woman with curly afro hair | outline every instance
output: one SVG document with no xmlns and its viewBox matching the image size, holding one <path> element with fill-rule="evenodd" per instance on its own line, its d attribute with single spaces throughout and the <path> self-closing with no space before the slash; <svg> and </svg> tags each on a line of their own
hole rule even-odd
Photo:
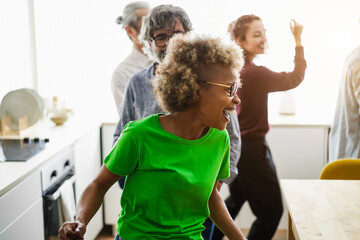
<svg viewBox="0 0 360 240">
<path fill-rule="evenodd" d="M 241 49 L 233 42 L 226 43 L 220 39 L 202 35 L 178 34 L 170 39 L 165 57 L 157 67 L 155 78 L 151 80 L 160 105 L 168 114 L 154 114 L 142 119 L 130 122 L 125 127 L 113 149 L 105 159 L 99 175 L 94 181 L 100 186 L 101 195 L 122 176 L 127 176 L 121 198 L 122 210 L 119 217 L 118 232 L 122 239 L 203 239 L 201 234 L 204 229 L 203 223 L 208 216 L 230 239 L 246 239 L 229 214 L 217 188 L 219 180 L 227 178 L 230 174 L 230 142 L 228 133 L 225 129 L 230 119 L 229 114 L 235 110 L 240 101 L 236 93 L 239 83 L 238 73 L 241 69 L 243 64 Z M 83 193 L 87 200 L 81 199 L 81 203 L 97 196 L 96 190 Z M 88 219 L 89 215 L 83 206 L 84 212 L 79 212 Z"/>
</svg>

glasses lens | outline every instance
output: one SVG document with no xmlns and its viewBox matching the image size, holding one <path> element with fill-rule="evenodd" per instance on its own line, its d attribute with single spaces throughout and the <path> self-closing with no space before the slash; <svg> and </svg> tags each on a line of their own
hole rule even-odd
<svg viewBox="0 0 360 240">
<path fill-rule="evenodd" d="M 176 31 L 171 35 L 161 34 L 155 37 L 153 37 L 153 39 L 155 42 L 156 46 L 160 47 L 164 47 L 170 39 L 171 38 L 175 35 L 178 34 L 182 34 L 185 32 L 181 31 Z"/>
<path fill-rule="evenodd" d="M 161 46 L 165 45 L 168 38 L 168 36 L 163 34 L 161 34 L 153 38 L 155 42 L 155 43 L 157 46 Z"/>
</svg>

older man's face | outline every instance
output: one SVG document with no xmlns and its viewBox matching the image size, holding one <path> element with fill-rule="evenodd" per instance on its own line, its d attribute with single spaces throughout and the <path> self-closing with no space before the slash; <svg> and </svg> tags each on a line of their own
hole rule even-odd
<svg viewBox="0 0 360 240">
<path fill-rule="evenodd" d="M 140 17 L 138 22 L 137 23 L 137 33 L 139 34 L 141 29 L 142 23 L 143 16 L 144 17 L 149 14 L 150 9 L 146 8 L 141 8 L 139 9 L 138 9 L 135 11 L 138 16 Z"/>
<path fill-rule="evenodd" d="M 176 19 L 176 23 L 174 27 L 165 28 L 154 31 L 153 36 L 154 39 L 150 41 L 151 48 L 153 52 L 157 62 L 161 62 L 165 56 L 168 40 L 175 34 L 180 33 L 184 33 L 185 31 L 181 22 L 177 17 Z"/>
<path fill-rule="evenodd" d="M 130 35 L 129 35 L 134 43 L 143 46 L 143 44 L 139 41 L 138 36 L 139 36 L 142 25 L 142 21 L 143 17 L 144 17 L 148 14 L 150 10 L 147 8 L 140 8 L 142 9 L 138 9 L 135 11 L 136 13 L 140 18 L 138 22 L 137 23 L 137 29 L 131 26 L 129 26 L 133 29 L 131 37 Z"/>
</svg>

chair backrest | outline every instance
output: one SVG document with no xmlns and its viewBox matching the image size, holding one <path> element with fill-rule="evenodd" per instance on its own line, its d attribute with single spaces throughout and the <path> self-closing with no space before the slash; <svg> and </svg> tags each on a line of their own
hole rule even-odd
<svg viewBox="0 0 360 240">
<path fill-rule="evenodd" d="M 328 179 L 349 180 L 360 180 L 360 159 L 340 159 L 326 165 L 323 169 L 320 176 L 320 179 Z"/>
</svg>

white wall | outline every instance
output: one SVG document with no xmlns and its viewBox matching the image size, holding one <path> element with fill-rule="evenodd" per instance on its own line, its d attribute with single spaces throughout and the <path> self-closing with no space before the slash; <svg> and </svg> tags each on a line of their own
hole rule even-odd
<svg viewBox="0 0 360 240">
<path fill-rule="evenodd" d="M 101 114 L 100 111 L 109 112 L 116 116 L 116 108 L 110 90 L 110 82 L 113 69 L 124 57 L 130 53 L 131 43 L 120 27 L 114 21 L 121 11 L 120 1 L 79 0 L 75 1 L 71 0 L 53 1 L 37 1 L 35 7 L 38 61 L 40 93 L 47 98 L 57 94 L 63 100 L 79 111 L 85 111 L 89 114 Z"/>
<path fill-rule="evenodd" d="M 1 0 L 0 3 L 0 100 L 9 91 L 17 88 L 26 87 L 32 87 L 33 81 L 32 83 L 31 63 L 30 58 L 31 54 L 29 28 L 29 17 L 28 4 L 27 0 L 19 0 L 15 1 L 9 0 Z"/>
<path fill-rule="evenodd" d="M 360 1 L 356 0 L 333 1 L 329 0 L 261 0 L 255 1 L 221 0 L 183 0 L 173 1 L 151 0 L 150 5 L 155 6 L 161 3 L 169 3 L 183 7 L 188 13 L 193 23 L 195 32 L 208 33 L 214 35 L 224 35 L 230 22 L 243 14 L 255 13 L 262 18 L 267 31 L 270 48 L 267 53 L 256 60 L 258 64 L 265 65 L 276 71 L 291 70 L 293 66 L 294 44 L 288 23 L 292 17 L 304 25 L 303 40 L 308 67 L 306 73 L 305 80 L 297 89 L 291 90 L 296 97 L 299 112 L 303 111 L 306 114 L 325 114 L 332 116 L 336 100 L 338 85 L 345 56 L 354 48 L 360 44 Z M 110 89 L 110 81 L 113 69 L 130 53 L 131 43 L 119 25 L 115 24 L 116 17 L 120 15 L 123 8 L 129 1 L 111 0 L 102 1 L 98 0 L 34 0 L 35 14 L 36 40 L 39 92 L 45 99 L 55 95 L 67 102 L 69 106 L 91 114 L 104 114 L 117 121 L 115 106 Z M 23 0 L 14 1 L 0 0 L 0 30 L 1 34 L 0 43 L 0 99 L 7 91 L 21 87 L 32 87 L 30 55 L 29 36 L 27 1 Z M 277 111 L 280 94 L 272 94 L 270 98 L 270 111 Z"/>
</svg>

